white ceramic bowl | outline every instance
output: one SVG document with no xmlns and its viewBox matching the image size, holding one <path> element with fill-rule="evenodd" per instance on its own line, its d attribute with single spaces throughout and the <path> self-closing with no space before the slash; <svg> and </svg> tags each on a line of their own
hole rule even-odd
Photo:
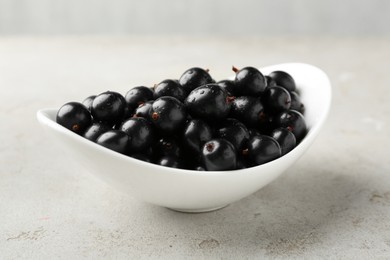
<svg viewBox="0 0 390 260">
<path fill-rule="evenodd" d="M 191 212 L 203 212 L 222 208 L 228 204 L 239 200 L 255 192 L 277 178 L 299 158 L 304 154 L 319 132 L 326 119 L 331 103 L 331 86 L 328 78 L 324 72 L 311 65 L 299 63 L 289 63 L 260 68 L 261 72 L 266 75 L 275 70 L 284 70 L 294 77 L 303 102 L 306 108 L 305 117 L 309 130 L 306 136 L 298 146 L 286 155 L 278 159 L 262 165 L 246 169 L 231 171 L 213 171 L 205 172 L 177 169 L 160 166 L 134 159 L 107 149 L 88 140 L 64 128 L 55 121 L 57 109 L 42 109 L 37 112 L 37 118 L 44 127 L 57 140 L 67 147 L 71 157 L 91 172 L 115 188 L 143 201 L 180 211 Z"/>
</svg>

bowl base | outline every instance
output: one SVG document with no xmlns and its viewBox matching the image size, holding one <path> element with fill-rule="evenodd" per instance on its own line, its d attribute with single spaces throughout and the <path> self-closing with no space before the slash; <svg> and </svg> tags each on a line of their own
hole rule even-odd
<svg viewBox="0 0 390 260">
<path fill-rule="evenodd" d="M 223 208 L 229 205 L 230 204 L 228 204 L 224 205 L 210 208 L 198 209 L 187 209 L 171 208 L 167 208 L 174 211 L 176 211 L 186 213 L 204 213 L 218 210 Z"/>
</svg>

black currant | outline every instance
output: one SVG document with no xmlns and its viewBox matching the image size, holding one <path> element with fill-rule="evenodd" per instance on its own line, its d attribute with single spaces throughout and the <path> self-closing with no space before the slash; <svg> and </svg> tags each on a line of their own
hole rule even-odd
<svg viewBox="0 0 390 260">
<path fill-rule="evenodd" d="M 156 164 L 167 167 L 176 168 L 183 168 L 183 164 L 178 157 L 166 155 L 167 156 L 163 156 L 156 161 Z"/>
<path fill-rule="evenodd" d="M 219 120 L 223 119 L 227 117 L 230 111 L 231 106 L 232 98 L 228 96 L 227 92 L 219 86 L 215 84 L 208 84 L 195 89 L 189 94 L 185 100 L 185 104 L 188 111 L 192 116 L 196 118 L 200 118 L 208 121 Z"/>
<path fill-rule="evenodd" d="M 274 124 L 274 119 L 273 115 L 272 115 L 265 111 L 265 112 L 260 114 L 260 119 L 259 124 L 257 127 L 257 128 L 261 134 L 269 135 L 275 128 L 276 127 Z"/>
<path fill-rule="evenodd" d="M 58 111 L 56 117 L 56 122 L 68 129 L 80 135 L 83 134 L 86 129 L 90 126 L 92 122 L 92 118 L 90 113 L 86 107 L 82 104 L 77 102 L 70 102 L 63 105 Z"/>
<path fill-rule="evenodd" d="M 228 118 L 222 123 L 220 127 L 217 131 L 217 137 L 225 139 L 229 141 L 235 148 L 238 151 L 242 148 L 247 141 L 249 137 L 249 134 L 247 129 L 245 125 L 239 121 L 233 118 Z"/>
<path fill-rule="evenodd" d="M 90 96 L 86 98 L 82 101 L 82 104 L 91 112 L 92 105 L 93 101 L 96 96 L 97 95 L 94 95 Z"/>
<path fill-rule="evenodd" d="M 249 140 L 248 145 L 247 155 L 251 161 L 255 165 L 260 165 L 268 162 L 278 158 L 281 156 L 281 150 L 280 146 L 277 141 L 273 138 L 265 135 L 255 136 Z"/>
<path fill-rule="evenodd" d="M 135 109 L 133 117 L 142 117 L 147 119 L 149 118 L 149 114 L 152 107 L 152 105 L 154 101 L 151 100 L 144 103 L 142 103 Z"/>
<path fill-rule="evenodd" d="M 278 113 L 282 111 L 290 109 L 291 103 L 291 97 L 289 93 L 285 88 L 278 86 L 273 86 L 267 88 L 263 96 L 262 95 L 262 100 L 265 106 L 267 111 L 272 114 Z"/>
<path fill-rule="evenodd" d="M 124 154 L 127 152 L 130 137 L 124 132 L 120 130 L 109 130 L 98 137 L 96 142 L 101 145 L 116 152 Z"/>
<path fill-rule="evenodd" d="M 161 131 L 165 134 L 172 134 L 180 130 L 183 126 L 185 122 L 187 117 L 187 113 L 184 104 L 182 103 L 174 97 L 165 96 L 159 98 L 154 101 L 151 108 L 149 112 L 149 119 L 154 125 L 157 129 Z"/>
<path fill-rule="evenodd" d="M 208 72 L 209 71 L 196 67 L 187 70 L 182 74 L 179 80 L 180 85 L 181 85 L 186 92 L 187 93 L 189 93 L 197 87 L 212 83 L 214 81 Z"/>
<path fill-rule="evenodd" d="M 214 139 L 207 142 L 203 145 L 202 154 L 202 160 L 206 170 L 211 171 L 233 170 L 236 169 L 237 158 L 236 157 L 236 151 L 233 145 L 228 141 L 224 139 Z"/>
<path fill-rule="evenodd" d="M 291 100 L 291 105 L 290 109 L 293 110 L 295 110 L 303 114 L 304 114 L 305 110 L 304 104 L 301 101 L 300 97 L 297 92 L 293 91 L 294 92 L 290 92 Z"/>
<path fill-rule="evenodd" d="M 202 166 L 196 166 L 195 165 L 194 170 L 201 171 L 206 171 L 206 169 Z"/>
<path fill-rule="evenodd" d="M 163 137 L 156 142 L 153 147 L 154 155 L 158 157 L 166 156 L 167 155 L 172 156 L 179 157 L 182 155 L 181 148 L 178 141 L 175 139 L 171 137 Z"/>
<path fill-rule="evenodd" d="M 282 86 L 283 87 L 289 91 L 295 91 L 296 87 L 295 81 L 294 80 L 292 76 L 286 72 L 282 71 L 275 71 L 268 75 L 275 81 L 275 82 L 278 86 Z"/>
<path fill-rule="evenodd" d="M 265 76 L 267 85 L 267 87 L 276 86 L 277 85 L 275 81 L 269 76 Z"/>
<path fill-rule="evenodd" d="M 296 145 L 296 139 L 293 133 L 286 128 L 281 128 L 283 127 L 275 129 L 271 134 L 271 138 L 272 136 L 279 144 L 281 148 L 281 152 L 282 156 L 286 154 L 292 150 Z"/>
<path fill-rule="evenodd" d="M 246 124 L 247 126 L 254 127 L 260 125 L 264 120 L 264 110 L 263 105 L 259 97 L 245 96 L 240 96 L 242 97 L 237 97 L 233 99 L 232 106 L 230 116 L 239 120 Z"/>
<path fill-rule="evenodd" d="M 287 128 L 290 131 L 295 135 L 297 143 L 299 143 L 305 136 L 307 132 L 307 128 L 305 120 L 302 114 L 297 111 L 293 110 L 289 110 L 281 113 L 274 117 L 273 121 L 274 121 L 275 126 Z"/>
<path fill-rule="evenodd" d="M 153 142 L 154 135 L 154 131 L 152 125 L 149 121 L 144 118 L 140 117 L 134 117 L 136 118 L 131 118 L 122 123 L 120 129 L 126 133 L 130 136 L 129 145 L 129 151 L 134 152 L 138 152 L 145 151 Z"/>
<path fill-rule="evenodd" d="M 150 157 L 148 155 L 141 153 L 136 153 L 132 154 L 129 154 L 130 157 L 140 160 L 151 163 Z"/>
<path fill-rule="evenodd" d="M 154 98 L 156 99 L 163 96 L 171 96 L 177 99 L 182 102 L 183 102 L 187 94 L 186 92 L 177 80 L 174 80 L 168 79 L 161 82 L 154 87 Z"/>
<path fill-rule="evenodd" d="M 237 162 L 236 169 L 244 169 L 250 167 L 249 162 L 248 164 L 247 158 L 246 158 L 243 156 L 239 157 L 238 156 Z"/>
<path fill-rule="evenodd" d="M 258 96 L 263 93 L 266 87 L 266 80 L 263 74 L 257 69 L 253 67 L 246 67 L 242 69 L 238 70 L 237 68 L 233 67 L 233 71 L 236 72 L 235 81 L 235 87 L 234 94 L 239 95 Z"/>
<path fill-rule="evenodd" d="M 107 131 L 111 130 L 111 126 L 108 125 L 100 122 L 96 122 L 91 125 L 91 126 L 87 128 L 83 135 L 83 137 L 94 142 L 96 142 L 97 138 L 102 134 Z"/>
<path fill-rule="evenodd" d="M 121 121 L 125 114 L 126 103 L 122 95 L 116 92 L 110 91 L 102 93 L 95 97 L 92 104 L 91 113 L 95 121 L 98 121 L 113 125 Z"/>
<path fill-rule="evenodd" d="M 144 86 L 139 86 L 132 88 L 126 93 L 125 98 L 128 107 L 130 111 L 132 111 L 138 107 L 141 104 L 154 99 L 154 93 L 152 89 L 148 87 Z"/>
<path fill-rule="evenodd" d="M 216 83 L 216 84 L 220 86 L 223 89 L 230 95 L 235 95 L 234 91 L 235 87 L 235 82 L 232 80 L 222 80 Z"/>
<path fill-rule="evenodd" d="M 185 126 L 184 128 L 182 142 L 185 148 L 187 148 L 191 153 L 196 154 L 200 154 L 201 150 L 202 147 L 205 142 L 208 141 L 212 139 L 212 129 L 207 123 L 202 120 L 198 119 L 193 119 L 189 121 L 188 121 Z"/>
</svg>

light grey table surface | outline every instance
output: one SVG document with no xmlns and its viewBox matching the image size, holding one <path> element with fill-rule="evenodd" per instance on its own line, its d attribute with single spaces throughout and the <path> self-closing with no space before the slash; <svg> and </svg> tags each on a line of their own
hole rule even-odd
<svg viewBox="0 0 390 260">
<path fill-rule="evenodd" d="M 271 258 L 317 258 L 350 259 L 390 258 L 390 161 L 389 157 L 390 137 L 390 39 L 370 38 L 273 37 L 269 38 L 201 37 L 84 37 L 1 37 L 0 43 L 0 259 L 75 259 L 176 258 L 250 259 Z M 57 107 L 71 100 L 79 101 L 91 94 L 97 94 L 109 89 L 124 93 L 131 87 L 137 85 L 152 85 L 166 78 L 177 78 L 186 69 L 193 66 L 207 67 L 216 80 L 232 76 L 231 66 L 263 66 L 292 61 L 310 63 L 323 69 L 330 77 L 333 87 L 333 103 L 329 118 L 314 144 L 296 164 L 277 180 L 250 196 L 217 211 L 201 214 L 184 214 L 141 202 L 118 192 L 75 164 L 56 142 L 46 136 L 37 122 L 35 115 L 38 108 Z"/>
</svg>

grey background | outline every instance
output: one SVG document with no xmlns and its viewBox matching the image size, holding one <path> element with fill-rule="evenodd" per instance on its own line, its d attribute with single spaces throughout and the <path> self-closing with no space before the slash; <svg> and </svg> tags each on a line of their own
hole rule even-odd
<svg viewBox="0 0 390 260">
<path fill-rule="evenodd" d="M 250 0 L 230 1 L 216 0 L 212 1 L 204 0 L 191 1 L 175 0 L 145 0 L 141 1 L 129 0 L 34 0 L 0 0 L 0 34 L 123 34 L 231 34 L 260 36 L 265 35 L 351 35 L 356 36 L 369 35 L 390 35 L 390 1 L 384 0 L 346 0 L 342 1 L 334 0 L 324 1 L 302 0 Z"/>
</svg>

